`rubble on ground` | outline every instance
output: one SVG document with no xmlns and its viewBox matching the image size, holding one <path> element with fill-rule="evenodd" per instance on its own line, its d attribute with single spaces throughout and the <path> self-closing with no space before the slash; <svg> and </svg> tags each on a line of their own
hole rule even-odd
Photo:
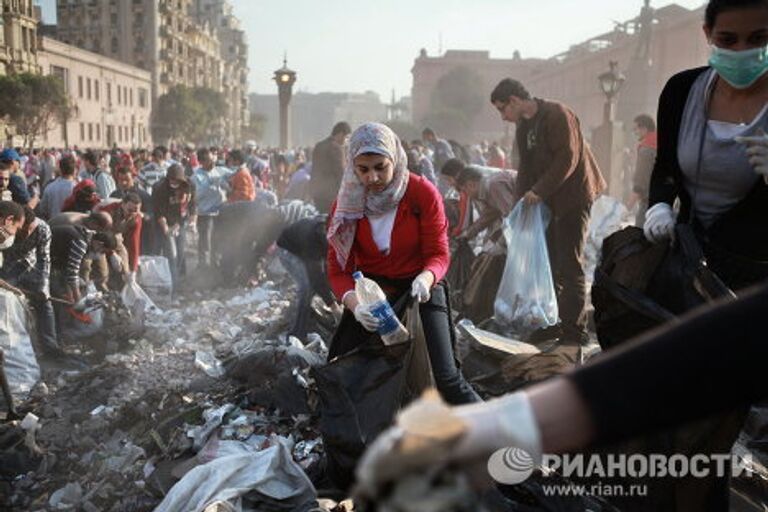
<svg viewBox="0 0 768 512">
<path fill-rule="evenodd" d="M 61 371 L 46 384 L 37 386 L 19 409 L 31 419 L 0 424 L 0 496 L 11 510 L 66 510 L 109 511 L 190 510 L 209 499 L 220 503 L 210 510 L 246 510 L 258 503 L 261 510 L 308 510 L 317 506 L 316 491 L 304 472 L 320 460 L 323 444 L 317 432 L 310 366 L 325 361 L 327 341 L 314 334 L 305 347 L 298 339 L 285 337 L 290 299 L 271 282 L 249 289 L 191 292 L 175 305 L 147 315 L 143 336 L 111 344 L 111 348 L 123 348 L 105 356 L 102 362 L 82 371 Z M 199 485 L 190 485 L 217 465 L 230 468 L 238 462 L 242 471 L 229 474 L 245 486 L 238 492 L 225 491 L 236 481 L 220 482 L 219 488 L 207 477 L 209 495 L 202 496 Z M 91 347 L 74 349 L 84 355 L 101 352 Z"/>
</svg>

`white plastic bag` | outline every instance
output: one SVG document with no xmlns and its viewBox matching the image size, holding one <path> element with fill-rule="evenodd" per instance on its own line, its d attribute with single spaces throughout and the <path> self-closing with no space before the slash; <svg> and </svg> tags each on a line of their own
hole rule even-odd
<svg viewBox="0 0 768 512">
<path fill-rule="evenodd" d="M 140 256 L 139 263 L 138 282 L 144 291 L 157 302 L 170 301 L 172 297 L 172 280 L 170 268 L 167 258 L 162 256 Z"/>
<path fill-rule="evenodd" d="M 66 313 L 64 316 L 62 330 L 66 338 L 76 339 L 89 338 L 100 333 L 104 326 L 104 310 L 102 306 L 98 306 L 93 309 L 87 309 L 84 311 L 92 320 L 88 323 L 83 322 Z M 97 295 L 97 289 L 91 281 L 87 286 L 86 291 L 86 295 Z"/>
<path fill-rule="evenodd" d="M 210 505 L 217 502 L 238 502 L 241 497 L 248 494 L 250 501 L 266 505 L 273 505 L 269 509 L 301 510 L 310 509 L 309 505 L 316 502 L 317 494 L 313 485 L 301 467 L 295 462 L 289 449 L 283 443 L 278 443 L 266 449 L 252 454 L 249 450 L 242 454 L 222 457 L 196 467 L 190 471 L 178 482 L 174 485 L 154 512 L 202 512 Z"/>
<path fill-rule="evenodd" d="M 121 292 L 121 299 L 124 305 L 131 310 L 136 302 L 142 301 L 144 305 L 144 311 L 148 313 L 161 313 L 162 311 L 156 306 L 152 300 L 141 287 L 135 282 L 127 282 Z"/>
<path fill-rule="evenodd" d="M 558 320 L 558 306 L 547 248 L 546 231 L 550 216 L 548 209 L 543 203 L 527 206 L 521 199 L 504 222 L 504 234 L 507 241 L 507 258 L 504 272 L 494 305 L 496 321 L 506 325 L 517 334 L 524 336 L 536 330 L 555 325 Z"/>
<path fill-rule="evenodd" d="M 0 288 L 0 311 L 4 312 L 0 318 L 0 348 L 4 352 L 5 364 L 5 371 L 11 393 L 16 401 L 23 400 L 40 378 L 40 370 L 31 341 L 29 331 L 30 326 L 26 308 L 24 301 L 11 292 Z"/>
</svg>

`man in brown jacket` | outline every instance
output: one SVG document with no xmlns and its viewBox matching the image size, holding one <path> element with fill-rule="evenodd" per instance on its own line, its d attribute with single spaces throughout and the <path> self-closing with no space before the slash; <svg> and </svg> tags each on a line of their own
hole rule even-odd
<svg viewBox="0 0 768 512">
<path fill-rule="evenodd" d="M 582 262 L 585 242 L 592 203 L 604 190 L 606 185 L 587 142 L 583 138 L 577 116 L 566 106 L 556 102 L 533 98 L 520 82 L 508 78 L 501 81 L 492 92 L 491 101 L 500 113 L 503 120 L 517 125 L 516 139 L 520 154 L 520 163 L 518 171 L 517 193 L 528 205 L 543 201 L 551 209 L 552 216 L 547 233 L 550 259 L 556 288 L 561 325 L 533 334 L 533 341 L 558 338 L 564 345 L 579 345 L 588 342 L 586 311 L 586 288 Z"/>
<path fill-rule="evenodd" d="M 346 141 L 351 131 L 350 125 L 345 122 L 339 122 L 334 126 L 330 137 L 323 140 L 316 145 L 312 154 L 312 171 L 310 188 L 316 208 L 322 213 L 328 213 L 333 202 L 337 195 L 346 164 Z"/>
</svg>

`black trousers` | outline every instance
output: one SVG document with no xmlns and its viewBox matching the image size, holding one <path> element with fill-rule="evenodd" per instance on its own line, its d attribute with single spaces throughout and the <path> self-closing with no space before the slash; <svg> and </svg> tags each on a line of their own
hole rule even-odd
<svg viewBox="0 0 768 512">
<path fill-rule="evenodd" d="M 558 302 L 559 313 L 563 330 L 563 341 L 573 343 L 583 343 L 587 337 L 586 282 L 583 266 L 583 256 L 592 203 L 588 202 L 564 212 L 553 213 L 547 233 L 549 255 Z"/>
<path fill-rule="evenodd" d="M 456 405 L 482 401 L 479 396 L 464 378 L 458 366 L 454 353 L 455 339 L 455 332 L 446 285 L 442 282 L 434 286 L 429 302 L 420 305 L 420 314 L 433 374 L 437 388 L 444 400 L 450 404 Z M 366 342 L 381 343 L 377 335 L 369 333 L 356 321 L 353 314 L 347 310 L 329 348 L 329 360 L 349 352 Z M 392 287 L 382 286 L 390 297 L 390 302 L 400 307 L 394 310 L 399 314 L 403 312 L 407 303 L 402 294 L 409 293 L 411 280 L 407 280 L 408 286 L 405 291 L 399 290 L 391 292 Z"/>
<path fill-rule="evenodd" d="M 198 244 L 198 265 L 200 266 L 207 267 L 212 265 L 212 245 L 215 216 L 207 215 L 199 215 L 197 218 Z"/>
</svg>

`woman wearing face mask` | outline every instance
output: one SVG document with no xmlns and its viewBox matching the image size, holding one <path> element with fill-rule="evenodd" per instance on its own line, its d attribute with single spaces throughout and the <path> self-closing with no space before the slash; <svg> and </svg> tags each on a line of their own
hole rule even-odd
<svg viewBox="0 0 768 512">
<path fill-rule="evenodd" d="M 768 74 L 768 0 L 711 0 L 707 6 L 704 31 L 712 49 L 709 67 L 681 72 L 668 82 L 659 100 L 658 129 L 658 156 L 651 178 L 649 204 L 644 230 L 648 239 L 654 242 L 668 241 L 672 236 L 676 222 L 688 222 L 692 212 L 693 226 L 711 267 L 732 289 L 738 290 L 768 278 L 768 232 L 765 223 L 768 218 L 768 187 L 764 178 L 768 175 Z M 680 211 L 676 216 L 672 207 L 676 199 L 680 200 Z"/>
<path fill-rule="evenodd" d="M 378 319 L 359 302 L 354 290 L 353 271 L 360 271 L 367 277 L 376 280 L 392 302 L 407 292 L 421 302 L 420 312 L 430 360 L 438 390 L 449 403 L 457 404 L 478 401 L 479 397 L 464 379 L 456 365 L 452 346 L 453 328 L 445 287 L 442 282 L 450 261 L 447 236 L 447 223 L 440 194 L 426 179 L 408 172 L 406 154 L 397 136 L 386 126 L 376 123 L 367 123 L 358 128 L 351 136 L 348 161 L 336 201 L 333 205 L 329 229 L 328 274 L 333 291 L 364 328 L 373 333 L 378 327 Z M 330 348 L 329 359 L 353 349 L 359 336 L 336 336 Z M 346 313 L 338 330 L 357 328 L 350 314 Z"/>
</svg>

